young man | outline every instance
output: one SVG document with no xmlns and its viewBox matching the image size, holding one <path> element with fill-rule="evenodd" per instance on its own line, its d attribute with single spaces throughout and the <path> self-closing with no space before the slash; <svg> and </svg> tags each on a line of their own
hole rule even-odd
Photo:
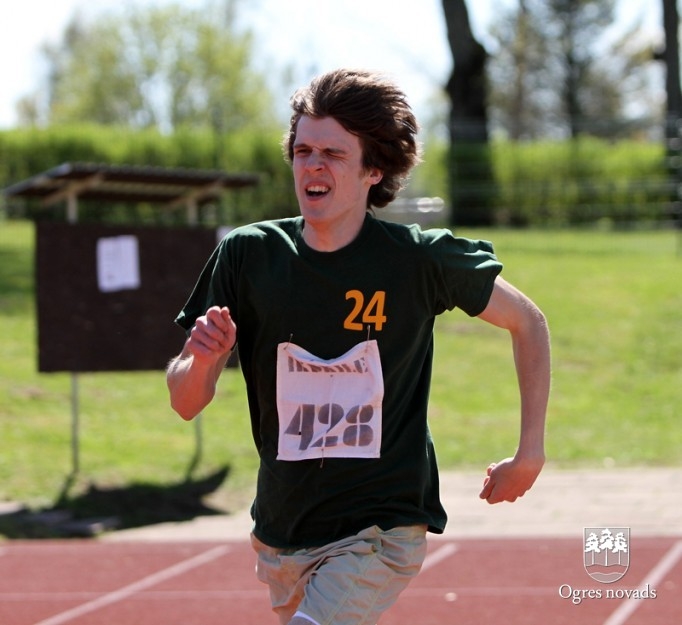
<svg viewBox="0 0 682 625">
<path fill-rule="evenodd" d="M 322 75 L 292 97 L 293 116 L 284 147 L 292 165 L 301 217 L 254 224 L 231 231 L 211 256 L 190 298 L 176 321 L 190 333 L 181 354 L 170 363 L 167 375 L 173 409 L 190 420 L 212 400 L 218 378 L 237 341 L 248 397 L 254 441 L 260 457 L 252 543 L 258 555 L 258 578 L 269 584 L 273 608 L 284 625 L 373 625 L 418 572 L 425 556 L 425 532 L 442 533 L 447 519 L 439 499 L 437 467 L 427 421 L 435 316 L 455 307 L 511 332 L 521 398 L 521 435 L 515 455 L 488 467 L 480 497 L 491 503 L 516 500 L 532 486 L 544 463 L 544 425 L 550 378 L 549 336 L 544 316 L 526 296 L 499 277 L 501 269 L 489 243 L 456 238 L 447 230 L 427 230 L 379 221 L 370 210 L 388 205 L 419 158 L 415 119 L 403 93 L 390 82 L 369 72 L 341 70 Z"/>
</svg>

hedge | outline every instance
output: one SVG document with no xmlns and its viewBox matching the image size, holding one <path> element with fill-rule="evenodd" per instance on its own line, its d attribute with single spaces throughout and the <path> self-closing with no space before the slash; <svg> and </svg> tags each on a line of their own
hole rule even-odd
<svg viewBox="0 0 682 625">
<path fill-rule="evenodd" d="M 611 223 L 664 221 L 675 217 L 677 183 L 671 177 L 662 144 L 643 140 L 617 141 L 586 138 L 576 141 L 521 143 L 493 141 L 485 155 L 492 169 L 494 184 L 468 184 L 463 197 L 478 197 L 492 205 L 495 223 L 505 225 L 571 225 L 606 221 Z M 289 164 L 284 161 L 280 147 L 281 129 L 239 133 L 217 138 L 208 130 L 184 129 L 168 135 L 153 131 L 135 131 L 125 128 L 80 125 L 73 127 L 30 128 L 0 131 L 0 187 L 5 187 L 66 162 L 99 162 L 118 164 L 220 169 L 233 173 L 252 172 L 261 174 L 261 183 L 257 189 L 227 194 L 221 206 L 208 208 L 202 218 L 225 223 L 241 223 L 258 219 L 290 215 L 297 212 Z M 443 141 L 430 140 L 425 147 L 424 161 L 415 171 L 405 194 L 412 197 L 440 196 L 448 203 L 447 159 L 448 147 Z M 148 207 L 113 207 L 106 213 L 109 220 L 154 220 L 156 213 Z M 36 217 L 40 209 L 15 200 L 9 201 L 0 197 L 0 214 Z M 480 164 L 472 160 L 468 166 L 474 175 Z M 92 211 L 93 218 L 102 211 Z"/>
</svg>

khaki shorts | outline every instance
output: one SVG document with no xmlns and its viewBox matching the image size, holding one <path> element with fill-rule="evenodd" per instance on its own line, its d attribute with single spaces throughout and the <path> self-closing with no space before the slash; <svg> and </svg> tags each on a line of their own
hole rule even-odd
<svg viewBox="0 0 682 625">
<path fill-rule="evenodd" d="M 286 550 L 268 547 L 252 535 L 252 545 L 258 555 L 257 578 L 269 586 L 273 611 L 277 613 L 282 625 L 286 625 L 294 615 L 301 616 L 318 625 L 375 625 L 381 614 L 389 608 L 420 570 L 426 554 L 426 525 L 395 528 L 385 531 L 377 527 L 368 528 L 358 534 L 318 548 L 295 550 Z"/>
</svg>

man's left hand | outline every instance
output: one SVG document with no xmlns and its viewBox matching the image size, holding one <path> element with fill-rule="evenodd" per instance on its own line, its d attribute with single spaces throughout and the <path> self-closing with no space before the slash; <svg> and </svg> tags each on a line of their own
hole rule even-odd
<svg viewBox="0 0 682 625">
<path fill-rule="evenodd" d="M 491 464 L 487 469 L 487 475 L 484 480 L 483 488 L 479 495 L 481 499 L 485 499 L 491 504 L 499 503 L 504 501 L 513 502 L 518 498 L 523 496 L 532 486 L 536 480 L 544 464 L 544 458 L 536 459 L 528 459 L 515 457 L 505 459 L 498 463 Z"/>
</svg>

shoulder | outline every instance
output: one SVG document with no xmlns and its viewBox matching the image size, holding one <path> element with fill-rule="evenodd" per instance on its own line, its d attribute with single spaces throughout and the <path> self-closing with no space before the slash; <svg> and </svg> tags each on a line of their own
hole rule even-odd
<svg viewBox="0 0 682 625">
<path fill-rule="evenodd" d="M 493 244 L 489 241 L 456 236 L 448 228 L 433 228 L 423 229 L 417 224 L 407 225 L 374 219 L 376 227 L 382 231 L 385 237 L 395 242 L 396 245 L 422 250 L 426 254 L 455 254 L 464 256 L 481 254 L 494 256 Z"/>
<path fill-rule="evenodd" d="M 270 237 L 293 236 L 301 228 L 301 218 L 285 218 L 281 219 L 256 222 L 226 230 L 223 240 L 248 239 L 256 239 Z"/>
<path fill-rule="evenodd" d="M 387 221 L 377 218 L 372 218 L 373 229 L 375 236 L 379 236 L 388 242 L 400 247 L 408 249 L 418 250 L 423 247 L 428 247 L 441 233 L 441 229 L 432 229 L 424 230 L 417 224 L 411 224 L 409 225 Z M 443 229 L 442 233 L 448 232 Z"/>
<path fill-rule="evenodd" d="M 256 222 L 227 230 L 219 244 L 219 248 L 239 248 L 244 246 L 276 244 L 278 242 L 290 242 L 295 240 L 302 227 L 300 218 L 286 218 L 282 219 Z"/>
</svg>

